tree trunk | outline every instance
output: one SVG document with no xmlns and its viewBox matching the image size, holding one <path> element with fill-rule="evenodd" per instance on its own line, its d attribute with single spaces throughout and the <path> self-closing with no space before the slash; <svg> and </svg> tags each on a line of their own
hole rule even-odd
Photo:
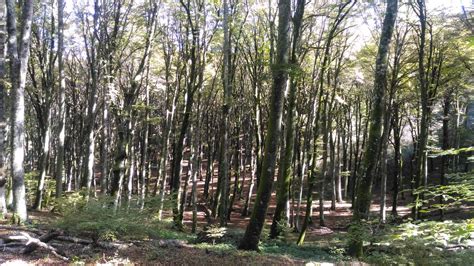
<svg viewBox="0 0 474 266">
<path fill-rule="evenodd" d="M 242 212 L 242 216 L 248 216 L 249 212 L 251 198 L 253 193 L 253 190 L 255 185 L 255 181 L 257 173 L 257 168 L 256 164 L 257 164 L 256 154 L 258 153 L 257 148 L 253 149 L 252 149 L 251 153 L 250 172 L 251 174 L 249 182 L 248 189 L 244 205 Z"/>
<path fill-rule="evenodd" d="M 376 62 L 375 75 L 373 94 L 370 127 L 366 150 L 364 156 L 364 167 L 365 173 L 359 180 L 356 193 L 357 196 L 354 208 L 354 221 L 359 224 L 362 219 L 368 219 L 372 195 L 371 193 L 372 185 L 375 173 L 375 169 L 378 161 L 377 159 L 383 144 L 381 136 L 383 113 L 385 109 L 384 106 L 384 97 L 387 86 L 387 73 L 388 65 L 387 60 L 389 49 L 398 9 L 398 0 L 388 1 L 379 44 Z M 355 239 L 350 244 L 350 253 L 358 257 L 362 256 L 362 239 Z"/>
<path fill-rule="evenodd" d="M 451 98 L 452 90 L 447 90 L 444 95 L 443 108 L 443 114 L 442 137 L 442 150 L 448 150 L 450 146 L 449 137 L 449 125 L 451 105 Z M 446 180 L 445 176 L 449 165 L 449 159 L 446 155 L 441 157 L 440 174 L 440 185 L 442 186 L 446 185 Z M 444 205 L 443 196 L 439 196 L 439 204 Z M 440 209 L 441 220 L 443 219 L 444 213 L 443 209 Z"/>
<path fill-rule="evenodd" d="M 283 212 L 285 211 L 289 198 L 290 181 L 293 174 L 293 170 L 292 166 L 294 147 L 295 142 L 294 135 L 294 112 L 296 101 L 297 78 L 292 76 L 290 79 L 290 85 L 288 99 L 288 107 L 285 125 L 285 146 L 281 148 L 283 152 L 280 154 L 284 155 L 280 159 L 280 166 L 277 184 L 277 203 L 271 227 L 270 236 L 272 238 L 278 237 L 282 231 L 281 225 L 283 217 Z M 291 58 L 290 63 L 294 65 L 298 65 L 296 52 L 299 44 L 300 27 L 301 27 L 304 12 L 305 0 L 298 0 L 294 18 L 293 19 L 293 34 Z"/>
<path fill-rule="evenodd" d="M 189 25 L 192 35 L 192 40 L 190 46 L 189 56 L 191 63 L 189 71 L 189 77 L 187 83 L 184 112 L 179 132 L 178 139 L 174 148 L 173 156 L 172 179 L 172 200 L 174 201 L 173 214 L 173 219 L 174 223 L 177 228 L 182 228 L 182 223 L 180 207 L 180 187 L 181 183 L 180 176 L 182 166 L 181 165 L 183 156 L 184 140 L 190 123 L 190 119 L 194 98 L 194 94 L 198 86 L 196 82 L 198 75 L 198 58 L 197 54 L 199 33 L 197 26 L 193 22 L 193 17 L 190 12 L 189 1 L 187 5 L 181 0 L 180 2 L 186 12 Z"/>
<path fill-rule="evenodd" d="M 108 189 L 109 157 L 109 147 L 110 143 L 109 139 L 110 133 L 110 129 L 109 106 L 109 102 L 108 95 L 104 95 L 105 98 L 103 104 L 103 111 L 102 120 L 103 124 L 102 133 L 101 159 L 102 160 L 101 175 L 100 184 L 101 192 L 104 196 L 106 194 Z"/>
<path fill-rule="evenodd" d="M 288 71 L 287 67 L 288 61 L 289 33 L 291 14 L 291 1 L 287 0 L 279 0 L 278 4 L 279 12 L 277 51 L 275 66 L 273 74 L 273 86 L 271 98 L 270 115 L 268 122 L 264 156 L 262 164 L 262 170 L 259 182 L 257 196 L 251 218 L 246 230 L 245 234 L 239 245 L 239 249 L 250 250 L 258 250 L 258 245 L 265 220 L 267 209 L 271 194 L 275 171 L 281 132 L 281 121 L 283 109 L 284 92 L 288 77 Z"/>
<path fill-rule="evenodd" d="M 64 0 L 58 0 L 58 60 L 59 95 L 59 108 L 58 112 L 59 120 L 59 131 L 57 153 L 57 157 L 55 173 L 56 185 L 56 198 L 61 197 L 63 189 L 63 183 L 65 180 L 65 171 L 64 167 L 65 155 L 65 145 L 66 123 L 66 112 L 65 95 L 66 85 L 65 81 L 64 68 L 64 60 L 63 56 L 64 52 L 64 12 L 65 4 Z"/>
<path fill-rule="evenodd" d="M 335 162 L 336 156 L 336 146 L 332 131 L 330 128 L 330 137 L 329 141 L 330 155 L 330 164 L 329 169 L 330 173 L 329 173 L 331 180 L 331 205 L 330 210 L 334 211 L 335 210 L 336 210 L 337 191 L 337 186 L 336 181 L 337 177 L 336 176 L 336 160 Z M 337 134 L 335 138 L 338 138 Z"/>
<path fill-rule="evenodd" d="M 336 182 L 336 199 L 338 203 L 342 203 L 343 200 L 342 195 L 342 187 L 341 168 L 341 156 L 340 149 L 341 145 L 340 145 L 342 137 L 338 133 L 337 137 L 336 152 L 336 159 L 335 157 L 336 162 L 334 174 L 335 174 Z"/>
<path fill-rule="evenodd" d="M 223 23 L 224 37 L 223 50 L 224 56 L 222 75 L 224 94 L 224 102 L 222 106 L 222 110 L 223 118 L 222 116 L 221 135 L 220 155 L 219 166 L 219 173 L 220 187 L 218 188 L 220 191 L 220 199 L 219 209 L 220 225 L 224 227 L 227 223 L 228 206 L 228 194 L 227 194 L 230 176 L 229 177 L 228 146 L 228 133 L 230 125 L 229 120 L 229 116 L 231 108 L 232 94 L 232 85 L 231 72 L 232 70 L 230 38 L 229 25 L 228 2 L 225 0 L 223 2 Z"/>
<path fill-rule="evenodd" d="M 51 128 L 50 124 L 51 116 L 51 111 L 50 107 L 47 107 L 47 111 L 43 120 L 45 124 L 43 127 L 44 132 L 42 134 L 42 148 L 39 165 L 38 169 L 39 171 L 38 183 L 36 193 L 35 201 L 33 207 L 36 210 L 41 210 L 42 206 L 43 196 L 45 188 L 45 182 L 47 171 L 47 167 L 49 156 L 50 138 Z"/>
<path fill-rule="evenodd" d="M 401 188 L 402 190 L 402 169 L 403 171 L 402 165 L 403 159 L 402 161 L 401 140 L 401 129 L 399 123 L 398 105 L 395 105 L 393 109 L 392 124 L 393 129 L 394 151 L 394 179 L 393 188 L 392 211 L 392 215 L 397 217 L 398 213 L 397 211 L 398 199 L 398 195 Z"/>
<path fill-rule="evenodd" d="M 4 83 L 1 83 L 0 86 L 0 216 L 4 216 L 7 212 L 6 197 L 6 190 L 7 178 L 5 164 L 5 153 L 6 155 L 5 143 L 6 127 L 5 110 L 7 94 Z M 6 33 L 5 23 L 6 19 L 5 0 L 0 0 L 0 79 L 4 80 L 5 76 L 5 43 L 7 38 Z"/>
<path fill-rule="evenodd" d="M 14 212 L 18 217 L 21 222 L 27 219 L 26 200 L 24 178 L 24 157 L 25 135 L 25 110 L 24 93 L 26 81 L 27 67 L 30 51 L 30 41 L 33 12 L 33 0 L 24 0 L 22 7 L 21 30 L 19 39 L 21 43 L 17 46 L 16 8 L 14 0 L 7 0 L 7 24 L 9 39 L 9 50 L 11 66 L 11 82 L 12 86 L 11 95 L 11 103 L 12 107 L 11 118 L 12 128 L 11 132 L 12 136 L 11 149 L 11 161 L 13 201 Z"/>
<path fill-rule="evenodd" d="M 385 144 L 383 148 L 382 146 L 382 150 L 380 158 L 380 165 L 381 185 L 380 183 L 381 188 L 380 193 L 380 222 L 385 224 L 386 220 L 386 198 L 387 176 L 387 165 L 388 161 L 387 154 L 387 148 Z"/>
<path fill-rule="evenodd" d="M 147 107 L 145 117 L 145 122 L 143 136 L 141 153 L 140 172 L 140 178 L 141 188 L 139 193 L 140 195 L 140 208 L 143 209 L 145 204 L 146 189 L 147 185 L 148 161 L 148 151 L 149 125 L 148 120 L 149 122 L 149 110 Z M 145 103 L 148 108 L 150 106 L 149 97 L 149 87 L 146 83 L 145 90 Z M 148 70 L 147 75 L 148 77 Z"/>
</svg>

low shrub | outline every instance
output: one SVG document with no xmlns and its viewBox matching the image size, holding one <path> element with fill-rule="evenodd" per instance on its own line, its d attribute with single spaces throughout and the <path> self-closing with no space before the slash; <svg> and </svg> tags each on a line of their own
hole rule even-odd
<svg viewBox="0 0 474 266">
<path fill-rule="evenodd" d="M 155 200 L 145 203 L 146 208 L 141 209 L 136 202 L 132 202 L 126 206 L 119 208 L 114 208 L 114 199 L 110 197 L 88 198 L 84 197 L 82 192 L 77 192 L 68 195 L 56 202 L 55 211 L 61 216 L 54 225 L 73 234 L 92 238 L 94 241 L 103 240 L 129 239 L 164 238 L 182 239 L 187 238 L 178 232 L 172 231 L 170 221 L 158 221 L 156 215 L 160 204 Z"/>
</svg>

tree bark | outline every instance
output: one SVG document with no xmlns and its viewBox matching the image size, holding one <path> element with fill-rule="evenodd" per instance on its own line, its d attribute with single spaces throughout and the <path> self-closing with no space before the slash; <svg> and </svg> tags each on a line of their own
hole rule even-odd
<svg viewBox="0 0 474 266">
<path fill-rule="evenodd" d="M 370 127 L 366 150 L 364 156 L 364 174 L 359 180 L 356 193 L 356 199 L 354 211 L 354 221 L 359 224 L 362 219 L 368 219 L 371 202 L 371 193 L 372 185 L 375 174 L 375 169 L 378 161 L 377 159 L 383 144 L 381 136 L 383 114 L 384 110 L 384 98 L 387 87 L 387 72 L 388 66 L 387 59 L 398 9 L 398 0 L 389 0 L 387 4 L 385 16 L 382 27 L 382 31 L 377 54 L 371 114 L 370 119 Z M 355 239 L 350 244 L 350 253 L 359 257 L 362 255 L 362 239 Z"/>
<path fill-rule="evenodd" d="M 6 197 L 6 189 L 7 179 L 5 165 L 5 157 L 6 151 L 5 146 L 6 124 L 6 120 L 5 111 L 7 94 L 3 81 L 0 85 L 0 215 L 4 216 L 7 212 Z M 4 80 L 5 76 L 5 44 L 7 37 L 5 24 L 6 20 L 6 5 L 5 0 L 0 0 L 0 79 Z"/>
<path fill-rule="evenodd" d="M 9 39 L 9 51 L 11 63 L 11 82 L 12 86 L 11 99 L 12 106 L 11 119 L 12 126 L 11 135 L 12 133 L 11 161 L 13 201 L 14 212 L 18 217 L 21 222 L 27 220 L 26 200 L 24 178 L 24 157 L 25 135 L 25 110 L 24 93 L 26 81 L 27 67 L 30 51 L 31 32 L 33 12 L 33 0 L 24 0 L 22 7 L 21 31 L 19 39 L 21 43 L 17 47 L 17 42 L 16 9 L 14 0 L 7 0 L 7 24 Z"/>
<path fill-rule="evenodd" d="M 279 12 L 277 51 L 273 75 L 273 85 L 271 98 L 270 115 L 268 122 L 264 156 L 262 164 L 262 170 L 259 182 L 257 196 L 251 218 L 246 230 L 245 234 L 239 245 L 239 249 L 250 250 L 258 250 L 258 245 L 265 220 L 266 213 L 271 194 L 275 170 L 277 156 L 281 132 L 281 123 L 283 108 L 284 92 L 288 77 L 288 58 L 289 36 L 291 13 L 291 1 L 287 0 L 279 0 L 278 4 Z"/>
<path fill-rule="evenodd" d="M 65 179 L 65 171 L 64 167 L 65 153 L 65 147 L 66 121 L 65 89 L 64 60 L 64 12 L 65 4 L 64 0 L 58 0 L 58 60 L 59 96 L 59 108 L 58 112 L 59 120 L 59 131 L 57 153 L 57 157 L 55 173 L 56 185 L 56 198 L 61 197 L 63 189 L 63 183 Z"/>
<path fill-rule="evenodd" d="M 297 78 L 298 77 L 290 76 L 290 83 L 288 99 L 288 107 L 285 125 L 285 147 L 282 147 L 282 158 L 280 158 L 280 166 L 277 184 L 277 203 L 271 227 L 270 236 L 272 238 L 278 237 L 282 231 L 282 226 L 283 212 L 285 211 L 289 198 L 290 181 L 293 174 L 292 162 L 295 142 L 294 133 L 294 112 L 296 102 Z M 293 32 L 292 47 L 290 63 L 296 67 L 298 64 L 297 53 L 299 42 L 300 28 L 302 23 L 304 12 L 305 0 L 298 0 L 296 10 L 293 19 Z"/>
<path fill-rule="evenodd" d="M 228 149 L 229 129 L 230 125 L 229 120 L 229 116 L 232 106 L 232 69 L 230 40 L 229 21 L 229 10 L 227 0 L 223 0 L 223 25 L 224 37 L 223 50 L 224 56 L 222 75 L 224 94 L 224 102 L 222 106 L 223 122 L 221 126 L 221 140 L 220 151 L 219 170 L 220 196 L 219 211 L 220 225 L 224 227 L 227 223 L 228 206 L 229 198 L 228 194 L 229 180 L 230 179 L 229 172 Z"/>
</svg>

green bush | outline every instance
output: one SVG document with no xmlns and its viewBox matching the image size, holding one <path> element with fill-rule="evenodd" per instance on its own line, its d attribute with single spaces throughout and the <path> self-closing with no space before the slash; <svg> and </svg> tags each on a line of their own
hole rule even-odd
<svg viewBox="0 0 474 266">
<path fill-rule="evenodd" d="M 146 202 L 144 209 L 140 209 L 136 202 L 132 202 L 120 208 L 114 208 L 114 199 L 110 197 L 91 198 L 87 199 L 81 192 L 76 192 L 68 195 L 57 201 L 55 209 L 60 215 L 60 219 L 53 225 L 74 234 L 90 237 L 95 241 L 102 240 L 131 239 L 164 238 L 183 239 L 184 237 L 178 233 L 171 230 L 171 223 L 158 220 L 156 216 L 159 205 L 159 201 L 154 200 Z"/>
<path fill-rule="evenodd" d="M 388 226 L 373 236 L 373 242 L 368 248 L 366 261 L 377 265 L 396 264 L 435 265 L 468 265 L 472 260 L 473 250 L 451 250 L 450 247 L 468 248 L 467 243 L 474 234 L 474 219 L 470 219 L 456 222 L 450 221 L 439 222 L 437 221 L 428 221 L 415 223 L 409 222 L 394 226 Z"/>
<path fill-rule="evenodd" d="M 39 176 L 39 172 L 35 171 L 30 171 L 32 172 L 25 173 L 25 185 L 27 204 L 31 205 L 34 203 L 36 196 L 37 189 Z M 54 194 L 55 190 L 55 184 L 56 184 L 55 180 L 47 176 L 45 180 L 45 184 L 43 198 L 42 206 L 47 207 L 49 206 Z"/>
<path fill-rule="evenodd" d="M 424 196 L 418 198 L 417 202 L 408 205 L 408 207 L 412 207 L 416 206 L 421 208 L 420 212 L 426 213 L 432 211 L 451 209 L 455 209 L 467 203 L 474 203 L 474 172 L 469 172 L 465 173 L 454 173 L 447 175 L 448 185 L 436 185 L 425 187 L 421 187 L 413 191 L 414 194 L 419 194 Z M 443 203 L 439 203 L 439 198 L 443 198 Z"/>
</svg>

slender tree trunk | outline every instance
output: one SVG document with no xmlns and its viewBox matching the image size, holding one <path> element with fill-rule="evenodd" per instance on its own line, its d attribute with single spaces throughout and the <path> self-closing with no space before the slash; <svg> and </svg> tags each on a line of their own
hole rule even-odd
<svg viewBox="0 0 474 266">
<path fill-rule="evenodd" d="M 338 203 L 342 203 L 342 187 L 341 168 L 341 155 L 340 151 L 341 145 L 340 145 L 342 137 L 338 133 L 337 137 L 336 152 L 336 156 L 335 160 L 336 160 L 334 175 L 335 173 L 336 183 L 336 199 Z"/>
<path fill-rule="evenodd" d="M 191 166 L 190 172 L 192 179 L 192 200 L 191 198 L 192 204 L 192 233 L 196 233 L 197 225 L 197 175 L 198 173 L 197 168 L 198 162 L 197 158 L 198 156 L 196 146 L 197 141 L 192 143 L 191 150 L 191 157 L 189 165 Z M 196 129 L 199 130 L 199 127 Z M 200 133 L 195 132 L 198 134 Z"/>
<path fill-rule="evenodd" d="M 128 147 L 129 150 L 128 155 L 129 153 L 127 172 L 128 170 L 127 187 L 127 209 L 129 209 L 131 205 L 133 189 L 133 180 L 135 176 L 135 162 L 136 160 L 135 153 L 134 136 L 133 138 L 134 133 L 131 132 L 132 138 L 131 136 L 130 141 Z"/>
<path fill-rule="evenodd" d="M 443 114 L 442 137 L 442 150 L 448 150 L 450 146 L 449 139 L 449 125 L 451 106 L 451 98 L 452 90 L 447 90 L 444 95 L 443 110 Z M 446 180 L 445 176 L 449 165 L 449 158 L 446 156 L 441 156 L 440 177 L 440 185 L 442 186 L 446 185 Z M 439 204 L 444 205 L 443 196 L 439 196 Z M 441 220 L 443 219 L 444 213 L 443 209 L 440 209 Z"/>
<path fill-rule="evenodd" d="M 64 167 L 65 155 L 65 145 L 66 123 L 66 112 L 65 95 L 66 85 L 65 81 L 64 68 L 64 60 L 63 56 L 64 52 L 64 12 L 65 4 L 64 0 L 58 0 L 58 60 L 59 95 L 59 108 L 58 112 L 59 120 L 59 133 L 58 140 L 57 157 L 55 173 L 56 185 L 56 192 L 55 196 L 58 198 L 61 197 L 63 189 L 63 183 L 65 180 L 65 171 Z"/>
<path fill-rule="evenodd" d="M 166 188 L 167 176 L 167 172 L 168 152 L 170 144 L 170 137 L 171 131 L 174 127 L 175 115 L 179 91 L 178 88 L 175 88 L 174 93 L 171 110 L 166 109 L 166 120 L 164 126 L 164 134 L 162 143 L 161 160 L 160 167 L 161 170 L 159 174 L 159 178 L 161 178 L 160 197 L 160 207 L 158 213 L 158 219 L 161 220 L 162 218 L 162 214 L 164 205 Z"/>
<path fill-rule="evenodd" d="M 100 185 L 101 189 L 101 192 L 104 196 L 107 192 L 107 190 L 109 167 L 109 145 L 110 127 L 109 108 L 109 104 L 108 95 L 104 95 L 105 98 L 103 104 L 103 111 L 102 120 L 103 124 L 102 133 L 101 159 L 102 161 Z"/>
<path fill-rule="evenodd" d="M 197 25 L 192 24 L 193 18 L 190 12 L 189 1 L 187 6 L 182 0 L 180 0 L 181 5 L 185 8 L 190 29 L 192 33 L 192 40 L 190 44 L 190 50 L 188 55 L 190 59 L 191 63 L 189 71 L 189 75 L 185 97 L 185 104 L 183 116 L 179 131 L 178 139 L 174 148 L 173 156 L 172 179 L 172 200 L 174 201 L 173 214 L 173 219 L 174 223 L 177 228 L 182 228 L 182 219 L 180 213 L 180 196 L 181 178 L 180 174 L 182 168 L 181 164 L 183 156 L 184 140 L 190 123 L 190 119 L 194 98 L 194 94 L 197 88 L 198 88 L 196 82 L 198 75 L 198 55 L 197 55 L 199 32 Z"/>
<path fill-rule="evenodd" d="M 204 187 L 204 198 L 207 199 L 209 198 L 209 187 L 211 179 L 213 169 L 212 164 L 213 166 L 213 149 L 214 145 L 212 143 L 212 138 L 208 132 L 208 134 L 209 138 L 207 148 L 207 154 L 206 175 Z"/>
<path fill-rule="evenodd" d="M 402 169 L 403 171 L 402 165 L 403 159 L 402 161 L 401 140 L 401 130 L 399 124 L 399 118 L 398 109 L 399 111 L 398 105 L 395 105 L 393 109 L 392 125 L 393 129 L 394 149 L 394 181 L 393 186 L 392 213 L 393 217 L 398 215 L 397 209 L 398 201 L 398 196 L 399 192 L 402 187 Z"/>
<path fill-rule="evenodd" d="M 227 216 L 226 214 L 227 220 L 231 221 L 230 220 L 230 216 L 233 210 L 233 206 L 239 190 L 240 171 L 239 162 L 240 157 L 239 154 L 239 150 L 240 142 L 241 141 L 237 140 L 235 146 L 233 158 L 234 172 L 235 172 L 234 177 L 234 184 L 232 190 L 232 195 L 230 198 L 227 211 Z M 237 136 L 240 136 L 240 129 L 238 129 L 237 132 Z M 230 191 L 230 186 L 229 189 Z"/>
<path fill-rule="evenodd" d="M 4 216 L 7 212 L 6 197 L 6 190 L 7 178 L 5 164 L 6 151 L 5 147 L 6 123 L 6 118 L 5 111 L 7 94 L 4 83 L 0 83 L 0 216 Z M 5 45 L 7 37 L 6 28 L 6 4 L 5 0 L 0 0 L 0 79 L 4 80 L 5 76 Z"/>
<path fill-rule="evenodd" d="M 336 174 L 336 147 L 335 143 L 336 141 L 334 139 L 332 129 L 330 132 L 329 146 L 330 148 L 330 164 L 329 168 L 330 172 L 329 174 L 331 178 L 331 205 L 330 210 L 334 211 L 335 210 L 336 210 L 337 187 L 336 180 L 337 179 Z M 338 138 L 337 134 L 335 138 Z"/>
<path fill-rule="evenodd" d="M 248 189 L 244 205 L 242 212 L 242 216 L 248 216 L 249 213 L 250 203 L 254 188 L 255 184 L 255 181 L 257 173 L 257 168 L 256 164 L 257 164 L 256 154 L 258 153 L 257 148 L 256 148 L 251 151 L 250 173 L 251 173 L 249 182 Z"/>
<path fill-rule="evenodd" d="M 425 64 L 426 58 L 425 60 L 427 17 L 425 0 L 417 0 L 414 7 L 417 11 L 417 15 L 420 23 L 419 29 L 418 58 L 418 73 L 421 108 L 421 114 L 419 131 L 417 143 L 414 185 L 414 189 L 416 190 L 420 188 L 427 174 L 426 161 L 426 151 L 428 139 L 430 118 L 432 109 L 431 105 L 434 97 L 433 92 L 436 92 L 437 85 L 431 83 L 433 80 L 430 81 L 427 74 L 427 64 L 431 64 L 432 59 L 430 54 L 429 62 Z M 414 200 L 415 205 L 412 209 L 412 215 L 415 220 L 419 218 L 420 214 L 419 201 L 423 198 L 421 194 L 415 191 Z M 433 40 L 431 38 L 430 43 L 429 53 L 432 52 L 432 44 Z M 436 66 L 435 68 L 440 68 L 440 66 Z"/>
<path fill-rule="evenodd" d="M 41 210 L 43 198 L 45 190 L 45 185 L 47 170 L 47 166 L 49 158 L 50 137 L 51 129 L 50 123 L 51 117 L 51 111 L 50 107 L 46 107 L 47 110 L 43 121 L 45 123 L 44 127 L 44 131 L 42 135 L 42 148 L 39 165 L 38 170 L 39 168 L 39 176 L 35 200 L 33 208 L 37 210 Z"/>
<path fill-rule="evenodd" d="M 229 129 L 230 125 L 229 120 L 229 116 L 232 106 L 231 102 L 232 100 L 232 82 L 231 77 L 232 73 L 231 50 L 229 26 L 229 13 L 227 0 L 223 0 L 223 25 L 224 37 L 223 50 L 224 56 L 222 77 L 224 92 L 224 102 L 222 106 L 223 122 L 221 126 L 221 139 L 220 152 L 219 169 L 220 197 L 219 209 L 220 225 L 224 227 L 227 223 L 227 220 L 229 197 L 227 193 L 229 185 L 230 176 L 229 175 L 228 148 Z"/>
<path fill-rule="evenodd" d="M 380 165 L 381 185 L 380 183 L 381 188 L 380 193 L 380 222 L 385 224 L 386 220 L 386 198 L 387 176 L 387 165 L 388 161 L 387 154 L 387 149 L 386 144 L 384 148 L 383 146 L 380 158 Z"/>
<path fill-rule="evenodd" d="M 143 209 L 145 204 L 145 199 L 147 183 L 148 155 L 148 149 L 149 127 L 149 122 L 148 124 L 149 117 L 149 112 L 147 107 L 145 116 L 145 121 L 141 153 L 140 176 L 141 189 L 140 192 L 140 208 Z M 150 104 L 149 99 L 149 89 L 148 84 L 145 87 L 145 103 L 148 108 Z M 148 71 L 147 74 L 148 76 Z"/>
</svg>

